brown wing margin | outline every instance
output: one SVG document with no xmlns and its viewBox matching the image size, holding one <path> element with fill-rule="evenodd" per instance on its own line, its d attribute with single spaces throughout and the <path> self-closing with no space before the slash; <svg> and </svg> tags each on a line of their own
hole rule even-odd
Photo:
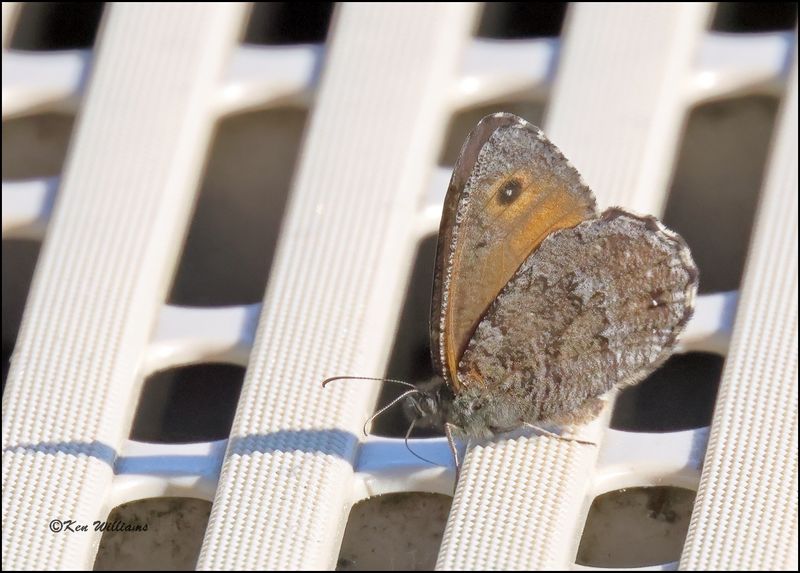
<svg viewBox="0 0 800 573">
<path fill-rule="evenodd" d="M 463 190 L 472 172 L 481 150 L 493 133 L 500 127 L 513 125 L 518 122 L 518 118 L 512 114 L 498 113 L 483 118 L 471 132 L 462 147 L 451 177 L 444 203 L 436 251 L 432 297 L 430 315 L 430 333 L 431 353 L 434 370 L 442 375 L 446 382 L 452 386 L 456 382 L 444 366 L 441 338 L 442 333 L 444 274 L 447 270 L 455 228 L 456 210 Z"/>
</svg>

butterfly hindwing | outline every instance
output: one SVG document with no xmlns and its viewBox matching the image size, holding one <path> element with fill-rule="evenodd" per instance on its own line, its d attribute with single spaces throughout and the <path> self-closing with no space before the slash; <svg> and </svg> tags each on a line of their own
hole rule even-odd
<svg viewBox="0 0 800 573">
<path fill-rule="evenodd" d="M 462 388 L 453 405 L 458 417 L 473 416 L 462 424 L 476 424 L 475 434 L 488 424 L 519 426 L 520 422 L 554 421 L 614 387 L 638 382 L 668 357 L 678 335 L 692 314 L 698 274 L 685 241 L 651 217 L 639 217 L 618 209 L 609 209 L 601 217 L 552 234 L 531 254 L 498 296 L 475 331 L 460 362 L 458 375 Z M 477 405 L 485 411 L 477 417 L 473 413 Z"/>
</svg>

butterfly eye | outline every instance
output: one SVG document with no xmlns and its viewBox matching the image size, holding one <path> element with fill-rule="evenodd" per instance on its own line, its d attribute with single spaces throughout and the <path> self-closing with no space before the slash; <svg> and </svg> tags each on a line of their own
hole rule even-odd
<svg viewBox="0 0 800 573">
<path fill-rule="evenodd" d="M 503 184 L 497 195 L 498 201 L 501 205 L 507 205 L 512 203 L 519 197 L 522 191 L 522 182 L 517 178 L 512 178 Z"/>
</svg>

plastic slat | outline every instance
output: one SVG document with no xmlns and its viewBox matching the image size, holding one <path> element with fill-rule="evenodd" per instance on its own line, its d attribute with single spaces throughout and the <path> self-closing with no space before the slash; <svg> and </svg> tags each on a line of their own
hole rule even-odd
<svg viewBox="0 0 800 573">
<path fill-rule="evenodd" d="M 734 569 L 747 570 L 797 570 L 798 496 L 798 80 L 797 50 L 795 46 L 795 59 L 774 142 L 768 173 L 750 247 L 740 303 L 717 401 L 703 473 L 681 562 L 681 569 L 702 570 Z"/>
<path fill-rule="evenodd" d="M 470 4 L 394 5 L 343 4 L 335 15 L 325 69 L 280 239 L 212 513 L 198 564 L 200 569 L 310 569 L 334 567 L 354 483 L 353 470 L 361 427 L 374 403 L 379 386 L 356 381 L 322 389 L 319 382 L 328 375 L 355 373 L 380 373 L 387 360 L 396 319 L 417 239 L 407 226 L 422 200 L 446 126 L 446 104 L 478 6 Z"/>
<path fill-rule="evenodd" d="M 3 569 L 90 569 L 101 533 L 55 534 L 47 528 L 50 519 L 72 519 L 87 525 L 107 516 L 106 495 L 111 485 L 114 460 L 128 433 L 139 380 L 137 372 L 162 303 L 188 217 L 214 117 L 208 113 L 245 13 L 242 4 L 153 7 L 119 4 L 110 9 L 98 47 L 98 57 L 47 237 L 36 270 L 3 398 Z"/>
</svg>

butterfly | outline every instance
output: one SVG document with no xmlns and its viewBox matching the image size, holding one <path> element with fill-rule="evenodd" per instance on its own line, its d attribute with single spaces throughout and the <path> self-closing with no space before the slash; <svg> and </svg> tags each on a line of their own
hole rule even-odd
<svg viewBox="0 0 800 573">
<path fill-rule="evenodd" d="M 576 170 L 539 128 L 510 113 L 499 113 L 483 118 L 464 143 L 447 191 L 438 239 L 430 324 L 432 361 L 441 378 L 404 392 L 418 421 L 444 426 L 455 457 L 454 435 L 481 439 L 528 426 L 578 424 L 597 416 L 602 406 L 602 396 L 613 389 L 638 383 L 668 358 L 693 311 L 699 275 L 686 242 L 654 217 L 636 215 L 616 207 L 599 214 L 594 195 Z"/>
</svg>

